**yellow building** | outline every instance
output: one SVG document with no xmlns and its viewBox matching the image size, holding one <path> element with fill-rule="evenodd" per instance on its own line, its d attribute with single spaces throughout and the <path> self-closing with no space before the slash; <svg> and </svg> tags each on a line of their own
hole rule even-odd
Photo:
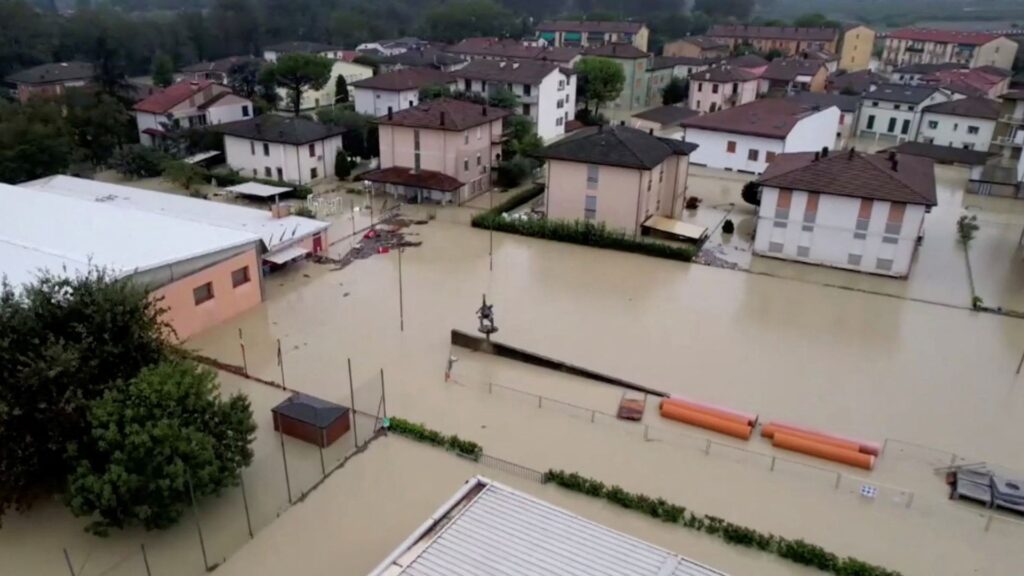
<svg viewBox="0 0 1024 576">
<path fill-rule="evenodd" d="M 840 58 L 838 67 L 848 72 L 860 71 L 868 69 L 876 36 L 875 32 L 871 29 L 859 24 L 845 26 L 841 32 L 839 57 Z"/>
</svg>

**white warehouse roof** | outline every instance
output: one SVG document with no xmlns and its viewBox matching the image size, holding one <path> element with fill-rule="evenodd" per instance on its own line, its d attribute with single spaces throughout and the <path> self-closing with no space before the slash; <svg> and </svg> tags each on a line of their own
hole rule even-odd
<svg viewBox="0 0 1024 576">
<path fill-rule="evenodd" d="M 107 268 L 118 277 L 248 244 L 256 244 L 260 238 L 253 233 L 216 227 L 156 214 L 134 212 L 111 203 L 84 201 L 78 198 L 46 193 L 31 189 L 0 184 L 0 275 L 16 286 L 33 281 L 44 268 L 56 273 L 74 274 L 84 272 L 91 266 Z"/>
<path fill-rule="evenodd" d="M 590 576 L 598 574 L 621 576 L 725 576 L 720 572 L 658 547 L 580 517 L 567 511 L 482 477 L 474 477 L 397 550 L 372 572 L 370 576 Z"/>
<path fill-rule="evenodd" d="M 176 218 L 257 235 L 264 243 L 270 252 L 326 229 L 329 223 L 309 218 L 293 216 L 275 219 L 269 211 L 212 201 L 176 194 L 160 192 L 109 183 L 58 175 L 22 184 L 20 186 L 75 198 L 111 204 L 128 209 L 169 216 Z"/>
</svg>

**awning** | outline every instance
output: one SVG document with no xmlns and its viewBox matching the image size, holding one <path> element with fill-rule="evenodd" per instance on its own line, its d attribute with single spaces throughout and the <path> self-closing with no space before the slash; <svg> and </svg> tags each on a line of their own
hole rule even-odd
<svg viewBox="0 0 1024 576">
<path fill-rule="evenodd" d="M 263 256 L 263 260 L 275 264 L 281 265 L 303 257 L 310 253 L 310 251 L 300 246 L 292 246 L 281 250 L 269 253 Z"/>
<path fill-rule="evenodd" d="M 210 159 L 217 156 L 222 153 L 218 151 L 206 151 L 188 157 L 183 159 L 183 162 L 190 164 L 197 164 Z"/>
<path fill-rule="evenodd" d="M 231 192 L 241 195 L 258 197 L 263 198 L 267 198 L 290 192 L 293 189 L 289 187 L 282 187 L 272 186 L 255 182 L 245 182 L 245 183 L 226 188 L 225 190 Z"/>
<path fill-rule="evenodd" d="M 702 226 L 692 224 L 669 218 L 658 216 L 652 216 L 645 221 L 642 226 L 648 228 L 662 232 L 686 240 L 700 241 L 707 233 L 707 228 Z"/>
</svg>

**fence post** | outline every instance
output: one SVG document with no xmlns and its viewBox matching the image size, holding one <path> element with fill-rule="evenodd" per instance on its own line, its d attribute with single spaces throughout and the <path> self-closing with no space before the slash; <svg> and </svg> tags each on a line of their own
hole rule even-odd
<svg viewBox="0 0 1024 576">
<path fill-rule="evenodd" d="M 280 369 L 281 379 L 281 384 L 283 389 L 287 390 L 285 379 L 285 373 L 283 363 L 283 357 L 281 344 L 281 340 L 277 338 L 277 361 Z"/>
<path fill-rule="evenodd" d="M 141 543 L 140 546 L 142 556 L 147 576 L 152 576 L 152 575 L 144 543 Z"/>
<path fill-rule="evenodd" d="M 906 508 L 911 508 L 914 498 L 914 492 L 909 492 L 908 495 L 907 503 L 906 504 Z"/>
<path fill-rule="evenodd" d="M 543 397 L 539 395 L 538 396 L 538 408 L 542 408 L 542 401 Z"/>
<path fill-rule="evenodd" d="M 358 422 L 356 417 L 357 413 L 354 403 L 354 386 L 353 382 L 351 358 L 347 358 L 348 369 L 348 373 L 350 389 L 351 419 L 352 417 L 352 429 L 354 436 L 355 447 L 359 448 L 358 435 Z"/>
<path fill-rule="evenodd" d="M 68 550 L 65 548 L 63 548 L 63 552 L 69 572 L 70 572 L 71 576 L 76 576 L 70 557 Z"/>
<path fill-rule="evenodd" d="M 984 531 L 988 532 L 993 521 L 993 515 L 990 513 L 988 516 L 985 526 Z"/>
<path fill-rule="evenodd" d="M 190 472 L 186 467 L 186 479 L 188 484 L 191 503 L 202 553 L 205 571 L 209 571 L 210 567 L 208 561 L 205 543 L 199 519 L 198 510 L 195 499 L 193 487 L 190 476 Z"/>
<path fill-rule="evenodd" d="M 836 475 L 835 489 L 838 490 L 840 486 L 842 477 L 842 474 L 839 472 L 837 472 Z"/>
<path fill-rule="evenodd" d="M 286 488 L 288 495 L 288 500 L 289 504 L 292 504 L 292 497 L 290 487 L 290 480 L 287 461 L 284 438 L 283 437 L 283 432 L 279 423 L 279 417 L 275 411 L 274 418 L 277 429 L 278 427 L 281 448 L 282 452 L 282 458 L 286 483 Z"/>
<path fill-rule="evenodd" d="M 489 394 L 493 394 L 493 384 L 490 380 L 488 383 L 488 392 Z"/>
<path fill-rule="evenodd" d="M 591 410 L 591 423 L 595 423 L 596 411 L 597 410 Z"/>
<path fill-rule="evenodd" d="M 712 444 L 711 440 L 707 440 L 706 443 L 705 451 L 705 455 L 709 455 L 710 454 L 711 444 Z"/>
<path fill-rule="evenodd" d="M 249 375 L 247 367 L 246 349 L 245 348 L 243 335 L 242 328 L 239 328 L 238 332 L 239 334 L 239 342 L 240 346 L 243 365 L 243 371 L 246 377 L 250 376 Z"/>
<path fill-rule="evenodd" d="M 240 470 L 239 473 L 239 477 L 242 494 L 243 502 L 247 525 L 248 532 L 251 540 L 254 536 L 251 521 L 250 513 L 247 498 L 246 488 L 245 487 L 244 476 Z"/>
<path fill-rule="evenodd" d="M 774 471 L 776 462 L 776 457 L 774 456 L 772 456 L 771 460 L 770 471 Z"/>
<path fill-rule="evenodd" d="M 381 386 L 381 395 L 383 411 L 383 418 L 387 419 L 386 395 L 385 388 L 384 371 L 382 367 L 380 370 Z"/>
<path fill-rule="evenodd" d="M 649 429 L 648 431 L 649 426 L 645 423 L 643 430 L 643 437 L 644 441 L 649 441 Z"/>
</svg>

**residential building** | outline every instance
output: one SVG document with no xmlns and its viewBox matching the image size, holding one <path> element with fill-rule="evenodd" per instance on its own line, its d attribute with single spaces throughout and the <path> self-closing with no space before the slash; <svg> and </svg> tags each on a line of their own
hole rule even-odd
<svg viewBox="0 0 1024 576">
<path fill-rule="evenodd" d="M 978 96 L 988 98 L 997 98 L 1009 90 L 1011 75 L 1010 71 L 990 66 L 970 69 L 942 70 L 921 78 L 921 83 L 934 86 L 938 86 L 965 96 Z"/>
<path fill-rule="evenodd" d="M 777 157 L 757 182 L 761 188 L 754 254 L 901 278 L 909 274 L 922 231 L 926 212 L 937 203 L 934 166 L 930 159 L 891 152 L 887 154 L 865 154 L 852 150 L 828 154 L 812 153 L 784 154 Z"/>
<path fill-rule="evenodd" d="M 826 50 L 803 50 L 793 59 L 815 60 L 820 61 L 825 68 L 828 75 L 839 71 L 839 56 Z"/>
<path fill-rule="evenodd" d="M 414 37 L 404 37 L 402 38 L 364 43 L 357 46 L 356 51 L 362 53 L 373 51 L 375 56 L 393 56 L 401 54 L 414 49 L 421 49 L 429 44 L 428 42 Z"/>
<path fill-rule="evenodd" d="M 766 99 L 684 120 L 681 125 L 685 128 L 684 140 L 700 145 L 690 158 L 693 164 L 728 170 L 757 174 L 762 173 L 777 155 L 785 153 L 819 151 L 825 148 L 834 148 L 841 114 L 836 106 L 823 109 L 787 99 Z"/>
<path fill-rule="evenodd" d="M 752 102 L 757 99 L 760 81 L 759 75 L 746 69 L 724 64 L 692 74 L 689 80 L 689 106 L 699 112 L 714 112 L 731 108 Z"/>
<path fill-rule="evenodd" d="M 17 99 L 22 103 L 27 103 L 32 97 L 58 97 L 63 95 L 68 88 L 78 88 L 86 86 L 95 79 L 95 68 L 91 63 L 71 61 L 45 64 L 22 70 L 9 75 L 4 80 L 14 86 Z"/>
<path fill-rule="evenodd" d="M 760 76 L 768 67 L 769 61 L 762 57 L 756 54 L 748 54 L 731 58 L 721 64 L 747 70 Z"/>
<path fill-rule="evenodd" d="M 862 96 L 861 109 L 859 121 L 858 134 L 882 135 L 894 137 L 898 140 L 913 140 L 918 131 L 923 108 L 938 103 L 953 100 L 955 96 L 944 89 L 928 86 L 907 86 L 886 84 Z"/>
<path fill-rule="evenodd" d="M 345 77 L 349 100 L 354 98 L 353 83 L 372 77 L 374 73 L 372 67 L 339 60 L 333 62 L 329 81 L 320 90 L 303 90 L 300 106 L 300 111 L 314 110 L 321 107 L 334 105 L 337 97 L 336 90 L 338 77 Z M 279 110 L 292 111 L 291 95 L 287 89 L 278 88 L 279 101 L 277 106 Z"/>
<path fill-rule="evenodd" d="M 454 45 L 447 48 L 447 53 L 473 60 L 482 59 L 505 60 L 536 60 L 547 61 L 570 67 L 574 66 L 579 59 L 582 52 L 581 48 L 564 46 L 558 47 L 529 45 L 510 39 L 501 39 L 490 37 L 478 37 L 465 39 Z"/>
<path fill-rule="evenodd" d="M 255 118 L 219 126 L 216 130 L 224 134 L 224 146 L 227 165 L 244 176 L 300 184 L 310 184 L 335 174 L 335 161 L 337 152 L 343 149 L 342 140 L 343 128 L 319 123 L 302 117 L 288 117 L 271 114 L 265 114 Z"/>
<path fill-rule="evenodd" d="M 990 33 L 910 28 L 905 28 L 890 33 L 886 36 L 881 62 L 884 67 L 890 70 L 911 64 L 938 64 L 950 62 L 965 65 L 970 68 L 985 66 L 993 66 L 1011 70 L 1018 48 L 1017 44 L 1004 36 Z"/>
<path fill-rule="evenodd" d="M 605 58 L 616 62 L 623 70 L 625 78 L 623 89 L 616 100 L 606 105 L 606 109 L 612 114 L 623 114 L 627 116 L 633 111 L 646 109 L 650 106 L 648 90 L 648 72 L 649 54 L 630 44 L 607 44 L 602 46 L 587 48 L 584 52 L 584 56 Z"/>
<path fill-rule="evenodd" d="M 549 46 L 562 47 L 594 47 L 609 44 L 630 44 L 642 51 L 647 51 L 648 45 L 649 29 L 644 23 L 638 22 L 610 21 L 545 21 L 536 26 L 538 37 L 547 42 Z"/>
<path fill-rule="evenodd" d="M 299 41 L 289 41 L 268 46 L 264 49 L 263 58 L 269 62 L 275 62 L 282 55 L 292 53 L 300 53 L 320 55 L 331 59 L 340 60 L 344 60 L 344 50 L 340 47 L 315 42 Z"/>
<path fill-rule="evenodd" d="M 504 118 L 511 114 L 508 110 L 447 98 L 422 103 L 417 106 L 388 114 L 378 119 L 380 150 L 380 169 L 360 175 L 364 180 L 372 183 L 374 188 L 410 202 L 462 203 L 490 189 L 492 169 L 500 162 Z"/>
<path fill-rule="evenodd" d="M 460 56 L 444 52 L 437 48 L 428 46 L 420 48 L 413 48 L 402 53 L 390 56 L 385 56 L 378 58 L 379 72 L 384 73 L 410 68 L 426 68 L 450 72 L 460 68 L 468 63 L 468 59 Z"/>
<path fill-rule="evenodd" d="M 651 59 L 650 69 L 660 69 L 672 67 L 672 76 L 681 79 L 688 79 L 693 73 L 702 71 L 707 69 L 713 65 L 715 61 L 689 57 L 675 56 L 656 56 Z"/>
<path fill-rule="evenodd" d="M 546 184 L 545 213 L 549 219 L 584 220 L 602 224 L 635 237 L 640 235 L 645 224 L 654 216 L 680 219 L 685 202 L 689 161 L 687 156 L 696 148 L 694 144 L 673 139 L 657 137 L 648 132 L 625 126 L 598 126 L 579 130 L 570 136 L 543 149 L 538 155 L 546 160 Z"/>
<path fill-rule="evenodd" d="M 1004 160 L 1011 164 L 1016 165 L 1016 160 L 1024 155 L 1020 152 L 1024 149 L 1024 90 L 1015 90 L 1004 93 L 1000 99 L 1000 113 L 994 133 L 991 150 L 999 155 Z"/>
<path fill-rule="evenodd" d="M 360 113 L 375 116 L 385 115 L 390 110 L 397 111 L 418 105 L 420 90 L 433 86 L 455 88 L 455 79 L 446 72 L 430 68 L 406 68 L 397 71 L 381 74 L 355 82 L 351 86 L 354 93 L 355 110 Z"/>
<path fill-rule="evenodd" d="M 839 32 L 832 28 L 812 28 L 733 25 L 715 25 L 705 34 L 710 38 L 728 44 L 731 49 L 739 45 L 749 45 L 759 52 L 768 53 L 776 49 L 786 56 L 794 56 L 804 50 L 827 50 L 836 54 L 839 40 Z"/>
<path fill-rule="evenodd" d="M 476 475 L 468 481 L 395 550 L 370 572 L 369 576 L 520 574 L 575 576 L 601 574 L 640 576 L 726 576 L 723 573 L 682 556 L 596 523 L 527 494 Z"/>
<path fill-rule="evenodd" d="M 718 60 L 730 57 L 731 48 L 729 44 L 720 40 L 703 36 L 690 36 L 666 43 L 663 48 L 662 55 L 668 57 L 685 57 L 706 60 Z"/>
<path fill-rule="evenodd" d="M 226 85 L 230 84 L 233 72 L 239 67 L 255 62 L 262 62 L 257 58 L 250 56 L 232 56 L 216 60 L 199 62 L 182 68 L 179 75 L 180 80 L 193 81 L 202 81 L 207 80 Z"/>
<path fill-rule="evenodd" d="M 828 71 L 824 61 L 811 59 L 797 58 L 788 59 L 781 58 L 772 60 L 760 75 L 758 93 L 774 97 L 784 96 L 804 91 L 817 92 L 824 92 L 828 75 Z"/>
<path fill-rule="evenodd" d="M 665 105 L 634 114 L 629 125 L 640 130 L 647 131 L 653 130 L 656 136 L 682 140 L 684 132 L 681 124 L 685 119 L 699 115 L 699 112 L 683 106 L 675 105 Z"/>
<path fill-rule="evenodd" d="M 252 101 L 234 94 L 228 87 L 207 80 L 205 81 L 183 81 L 172 85 L 136 103 L 133 108 L 140 140 L 143 145 L 151 146 L 160 144 L 167 136 L 167 131 L 179 128 L 198 128 L 232 122 L 252 117 L 254 110 Z"/>
<path fill-rule="evenodd" d="M 649 105 L 656 105 L 662 102 L 663 92 L 666 87 L 675 77 L 675 63 L 669 59 L 653 57 L 649 59 L 647 71 L 647 100 Z"/>
<path fill-rule="evenodd" d="M 860 97 L 855 95 L 834 94 L 813 92 L 799 92 L 789 97 L 789 99 L 808 107 L 824 109 L 834 106 L 840 110 L 838 130 L 836 134 L 836 143 L 834 148 L 838 150 L 851 146 L 857 130 L 860 107 Z"/>
<path fill-rule="evenodd" d="M 518 113 L 533 120 L 538 135 L 545 141 L 550 141 L 565 134 L 565 124 L 575 116 L 576 106 L 576 73 L 572 70 L 553 63 L 540 61 L 515 61 L 475 60 L 452 74 L 460 90 L 489 96 L 500 90 L 508 90 L 515 94 L 519 101 Z"/>
<path fill-rule="evenodd" d="M 889 73 L 890 81 L 893 83 L 915 86 L 922 83 L 922 79 L 941 71 L 965 69 L 965 64 L 954 62 L 941 62 L 939 63 L 916 63 L 904 65 L 894 69 Z"/>
<path fill-rule="evenodd" d="M 146 287 L 166 311 L 163 317 L 170 325 L 181 341 L 257 306 L 262 301 L 263 269 L 279 266 L 326 248 L 328 223 L 296 216 L 276 217 L 271 211 L 66 176 L 55 176 L 13 187 L 0 185 L 0 197 L 5 207 L 0 216 L 4 237 L 0 242 L 0 274 L 16 285 L 30 282 L 41 269 L 72 275 L 84 273 L 92 266 L 101 266 L 117 277 L 128 278 Z"/>
<path fill-rule="evenodd" d="M 840 33 L 840 39 L 838 56 L 839 60 L 838 68 L 850 72 L 868 70 L 871 62 L 876 36 L 875 31 L 861 24 L 851 24 L 843 27 Z"/>
<path fill-rule="evenodd" d="M 884 76 L 868 70 L 863 70 L 855 72 L 846 72 L 840 70 L 835 73 L 830 75 L 826 82 L 826 91 L 836 93 L 855 95 L 860 95 L 875 89 L 880 85 L 889 83 L 889 79 Z"/>
<path fill-rule="evenodd" d="M 922 116 L 916 140 L 926 143 L 980 151 L 987 151 L 994 138 L 995 127 L 1000 114 L 1000 102 L 980 97 L 970 97 L 925 106 L 922 110 Z"/>
</svg>

